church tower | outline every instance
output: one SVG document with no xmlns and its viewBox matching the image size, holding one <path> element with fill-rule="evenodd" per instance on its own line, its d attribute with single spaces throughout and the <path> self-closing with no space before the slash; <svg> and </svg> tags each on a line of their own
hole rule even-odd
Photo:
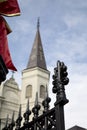
<svg viewBox="0 0 87 130">
<path fill-rule="evenodd" d="M 25 68 L 22 72 L 22 89 L 21 96 L 22 112 L 24 113 L 26 109 L 26 104 L 29 97 L 29 101 L 30 109 L 31 111 L 32 107 L 34 107 L 36 95 L 37 91 L 38 93 L 38 102 L 41 106 L 42 101 L 44 100 L 45 96 L 46 87 L 47 87 L 49 83 L 50 73 L 47 69 L 46 64 L 43 48 L 40 34 L 39 27 L 40 27 L 39 22 L 39 18 L 37 24 L 37 29 L 35 38 L 33 46 L 31 52 L 28 63 L 26 69 Z"/>
</svg>

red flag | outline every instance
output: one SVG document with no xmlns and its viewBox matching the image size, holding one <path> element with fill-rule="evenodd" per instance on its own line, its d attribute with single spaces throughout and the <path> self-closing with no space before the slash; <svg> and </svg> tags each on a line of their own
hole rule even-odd
<svg viewBox="0 0 87 130">
<path fill-rule="evenodd" d="M 5 0 L 3 1 L 5 2 L 0 2 L 0 14 L 4 15 L 5 16 L 15 16 L 20 15 L 20 10 L 17 0 Z M 0 0 L 2 1 L 4 0 L 2 0 Z"/>
<path fill-rule="evenodd" d="M 8 25 L 4 18 L 1 16 L 0 17 L 0 54 L 2 57 L 5 63 L 7 68 L 12 70 L 17 71 L 17 70 L 13 64 L 12 62 L 10 53 L 8 45 L 7 34 L 8 34 L 12 31 L 11 30 Z"/>
</svg>

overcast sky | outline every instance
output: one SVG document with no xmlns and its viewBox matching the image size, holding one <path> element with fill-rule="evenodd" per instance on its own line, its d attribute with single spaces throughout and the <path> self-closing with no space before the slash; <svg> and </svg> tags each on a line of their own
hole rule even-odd
<svg viewBox="0 0 87 130">
<path fill-rule="evenodd" d="M 13 32 L 8 36 L 9 46 L 13 62 L 18 70 L 19 71 L 15 73 L 15 78 L 17 82 L 21 85 L 21 71 L 26 68 L 31 49 L 33 44 L 36 32 L 37 20 L 38 17 L 40 17 L 40 29 L 41 37 L 45 55 L 47 66 L 50 71 L 51 71 L 51 76 L 53 73 L 53 69 L 56 65 L 57 60 L 64 61 L 64 62 L 68 67 L 69 78 L 70 80 L 69 85 L 66 86 L 66 95 L 69 100 L 69 102 L 65 107 L 65 123 L 66 129 L 67 129 L 75 125 L 79 125 L 79 126 L 87 128 L 87 0 L 18 0 L 21 11 L 21 16 L 16 17 L 6 18 Z M 50 79 L 49 91 L 51 95 L 52 85 L 52 80 Z M 8 77 L 12 76 L 11 75 L 11 72 L 9 72 Z"/>
</svg>

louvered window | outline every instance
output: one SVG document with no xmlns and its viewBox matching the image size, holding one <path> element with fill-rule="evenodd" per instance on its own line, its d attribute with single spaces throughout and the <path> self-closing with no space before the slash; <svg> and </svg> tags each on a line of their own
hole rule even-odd
<svg viewBox="0 0 87 130">
<path fill-rule="evenodd" d="M 26 98 L 32 97 L 32 85 L 28 85 L 26 88 Z"/>
<path fill-rule="evenodd" d="M 45 88 L 42 84 L 40 87 L 40 98 L 43 98 L 44 100 L 45 96 Z"/>
</svg>

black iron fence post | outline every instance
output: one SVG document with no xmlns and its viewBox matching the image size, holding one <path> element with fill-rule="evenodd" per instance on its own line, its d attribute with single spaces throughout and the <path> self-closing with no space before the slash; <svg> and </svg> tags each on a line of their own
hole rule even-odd
<svg viewBox="0 0 87 130">
<path fill-rule="evenodd" d="M 63 105 L 57 104 L 55 104 L 55 108 L 56 118 L 56 130 L 65 130 L 65 126 L 64 115 L 64 109 Z"/>
<path fill-rule="evenodd" d="M 18 118 L 16 120 L 16 126 L 15 130 L 19 130 L 21 126 L 22 117 L 21 114 L 21 104 L 20 106 L 18 116 Z"/>
<path fill-rule="evenodd" d="M 55 109 L 56 123 L 56 130 L 65 130 L 65 126 L 64 115 L 64 106 L 67 102 L 68 104 L 68 99 L 66 97 L 64 85 L 67 85 L 69 81 L 69 79 L 67 77 L 68 73 L 67 72 L 67 68 L 63 62 L 58 61 L 57 63 L 57 67 L 53 69 L 55 70 L 54 71 L 53 80 L 54 78 L 53 85 L 54 85 L 53 88 L 53 93 L 56 93 L 56 101 L 54 105 L 55 105 Z"/>
<path fill-rule="evenodd" d="M 49 109 L 49 104 L 51 100 L 50 96 L 49 98 L 48 95 L 48 91 L 46 87 L 45 98 L 45 99 L 42 103 L 42 104 L 44 108 L 43 114 L 44 113 L 46 113 Z M 48 130 L 48 117 L 46 115 L 45 117 L 44 130 Z"/>
<path fill-rule="evenodd" d="M 40 108 L 40 105 L 38 103 L 38 93 L 36 93 L 35 105 L 32 109 L 32 111 L 34 115 L 33 119 L 34 123 L 34 130 L 37 130 L 37 123 L 35 123 L 35 121 L 38 117 Z"/>
<path fill-rule="evenodd" d="M 25 130 L 28 130 L 29 116 L 31 115 L 31 111 L 29 109 L 29 99 L 28 99 L 26 111 L 23 116 L 24 116 L 24 120 L 25 120 L 23 124 L 25 128 Z"/>
</svg>

